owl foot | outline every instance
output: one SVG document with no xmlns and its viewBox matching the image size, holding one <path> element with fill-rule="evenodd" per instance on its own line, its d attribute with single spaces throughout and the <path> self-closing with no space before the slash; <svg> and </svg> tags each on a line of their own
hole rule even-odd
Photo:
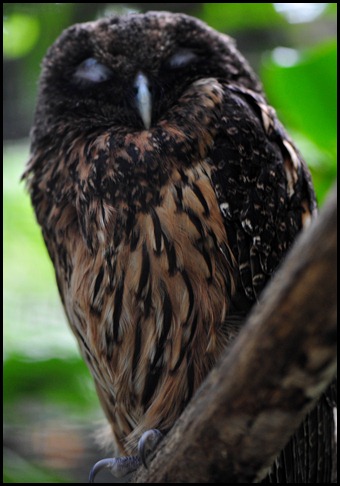
<svg viewBox="0 0 340 486">
<path fill-rule="evenodd" d="M 150 429 L 143 433 L 138 443 L 138 453 L 142 463 L 146 469 L 149 464 L 148 460 L 151 456 L 151 453 L 155 450 L 157 445 L 163 437 L 163 434 L 157 429 Z"/>
<path fill-rule="evenodd" d="M 152 429 L 143 433 L 138 443 L 138 454 L 140 455 L 115 458 L 106 458 L 99 461 L 92 467 L 89 477 L 89 483 L 93 483 L 96 476 L 102 469 L 108 469 L 116 479 L 125 477 L 138 469 L 138 467 L 142 464 L 148 469 L 148 460 L 150 456 L 163 436 L 163 435 L 158 429 Z"/>
<path fill-rule="evenodd" d="M 100 471 L 104 469 L 108 469 L 113 476 L 118 479 L 126 476 L 135 471 L 142 463 L 142 462 L 139 456 L 127 456 L 129 457 L 107 458 L 103 459 L 97 462 L 92 468 L 90 472 L 89 479 L 89 483 L 93 483 L 96 476 Z"/>
</svg>

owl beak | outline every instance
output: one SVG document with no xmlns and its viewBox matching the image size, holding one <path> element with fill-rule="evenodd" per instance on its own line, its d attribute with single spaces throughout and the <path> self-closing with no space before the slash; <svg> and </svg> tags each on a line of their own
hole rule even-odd
<svg viewBox="0 0 340 486">
<path fill-rule="evenodd" d="M 139 72 L 135 79 L 134 87 L 136 90 L 136 103 L 137 109 L 142 119 L 145 128 L 149 129 L 151 125 L 152 105 L 152 98 L 149 86 L 149 81 L 147 77 L 143 73 Z"/>
</svg>

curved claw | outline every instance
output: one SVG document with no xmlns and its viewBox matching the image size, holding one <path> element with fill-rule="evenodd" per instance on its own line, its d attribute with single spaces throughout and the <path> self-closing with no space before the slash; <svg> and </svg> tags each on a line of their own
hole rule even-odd
<svg viewBox="0 0 340 486">
<path fill-rule="evenodd" d="M 141 459 L 137 456 L 128 456 L 130 457 L 110 458 L 106 458 L 99 461 L 93 466 L 90 472 L 89 477 L 89 483 L 93 483 L 96 476 L 100 471 L 104 469 L 108 469 L 112 475 L 116 478 L 120 478 L 124 477 L 130 473 L 135 471 L 141 464 Z"/>
<path fill-rule="evenodd" d="M 148 466 L 147 459 L 150 453 L 154 451 L 157 445 L 163 437 L 163 434 L 157 429 L 150 429 L 143 433 L 138 443 L 138 452 L 141 460 L 146 469 Z"/>
</svg>

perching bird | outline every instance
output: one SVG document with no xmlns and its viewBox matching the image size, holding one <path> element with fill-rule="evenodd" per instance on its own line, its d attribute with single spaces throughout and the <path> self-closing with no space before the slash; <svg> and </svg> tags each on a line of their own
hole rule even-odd
<svg viewBox="0 0 340 486">
<path fill-rule="evenodd" d="M 230 38 L 215 31 L 198 20 L 182 14 L 151 12 L 113 17 L 73 26 L 65 30 L 49 50 L 43 62 L 38 101 L 32 133 L 31 157 L 24 175 L 55 271 L 60 295 L 71 327 L 78 341 L 83 356 L 93 376 L 100 401 L 111 427 L 118 454 L 135 453 L 139 438 L 146 431 L 154 428 L 166 433 L 173 425 L 224 349 L 236 335 L 245 317 L 298 234 L 317 212 L 309 170 L 265 98 L 259 81 Z"/>
</svg>

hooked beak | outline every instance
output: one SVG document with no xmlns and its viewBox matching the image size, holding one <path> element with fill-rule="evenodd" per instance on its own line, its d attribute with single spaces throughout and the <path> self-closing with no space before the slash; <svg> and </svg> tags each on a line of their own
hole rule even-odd
<svg viewBox="0 0 340 486">
<path fill-rule="evenodd" d="M 143 73 L 139 72 L 136 76 L 134 86 L 136 90 L 136 103 L 137 109 L 146 129 L 149 129 L 151 125 L 152 105 L 152 100 L 151 93 L 149 87 L 149 81 L 147 77 Z"/>
</svg>

